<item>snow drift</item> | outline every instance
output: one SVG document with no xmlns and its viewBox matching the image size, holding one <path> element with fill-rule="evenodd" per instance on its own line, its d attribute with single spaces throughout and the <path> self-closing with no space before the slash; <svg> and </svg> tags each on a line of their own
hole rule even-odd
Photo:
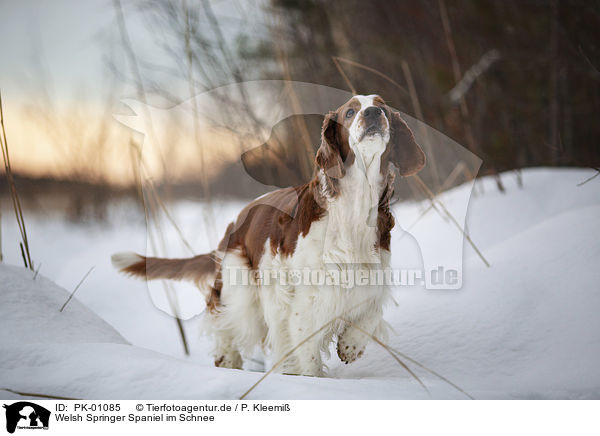
<svg viewBox="0 0 600 436">
<path fill-rule="evenodd" d="M 580 187 L 576 185 L 591 174 L 585 170 L 532 169 L 523 172 L 524 188 L 518 188 L 512 175 L 502 175 L 508 192 L 499 193 L 488 178 L 480 181 L 485 192 L 470 200 L 467 231 L 492 265 L 488 269 L 469 247 L 465 245 L 464 284 L 461 290 L 429 291 L 415 287 L 398 289 L 393 293 L 398 305 L 387 308 L 386 318 L 393 328 L 390 345 L 452 380 L 476 398 L 600 398 L 600 284 L 598 224 L 600 220 L 600 185 L 594 180 Z M 0 388 L 78 398 L 107 398 L 222 399 L 237 398 L 261 377 L 263 373 L 213 368 L 210 361 L 210 341 L 195 337 L 196 318 L 185 322 L 193 351 L 191 358 L 182 358 L 173 320 L 152 306 L 143 284 L 118 275 L 110 269 L 109 253 L 125 248 L 135 249 L 144 243 L 144 229 L 134 222 L 107 229 L 98 228 L 93 236 L 56 219 L 38 217 L 28 222 L 32 250 L 53 280 L 72 288 L 90 265 L 98 266 L 62 314 L 59 310 L 69 293 L 43 277 L 17 267 L 0 265 L 0 314 L 4 326 L 0 334 Z M 248 398 L 272 399 L 345 398 L 429 398 L 427 394 L 385 350 L 371 343 L 361 360 L 347 366 L 333 358 L 328 362 L 330 378 L 270 375 Z M 394 230 L 392 238 L 394 266 L 415 262 L 419 248 L 400 230 Z M 428 387 L 433 398 L 466 398 L 459 391 L 407 361 Z M 418 244 L 440 244 L 434 236 L 441 231 L 453 231 L 450 223 L 439 224 L 430 210 L 419 223 L 432 229 L 431 238 Z M 199 206 L 183 202 L 173 211 L 185 228 L 186 219 Z M 403 203 L 394 213 L 419 216 L 424 206 Z M 462 195 L 460 186 L 441 195 L 446 205 Z M 223 204 L 224 221 L 237 211 L 237 205 Z M 3 398 L 18 398 L 15 394 L 0 390 Z M 16 264 L 19 260 L 17 252 L 6 256 Z"/>
</svg>

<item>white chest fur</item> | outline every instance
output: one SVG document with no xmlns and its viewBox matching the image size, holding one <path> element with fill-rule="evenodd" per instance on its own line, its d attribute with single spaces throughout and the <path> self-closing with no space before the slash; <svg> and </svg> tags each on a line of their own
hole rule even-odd
<svg viewBox="0 0 600 436">
<path fill-rule="evenodd" d="M 320 264 L 334 264 L 344 269 L 343 265 L 379 264 L 381 260 L 377 247 L 377 209 L 381 188 L 382 177 L 380 173 L 380 157 L 385 148 L 384 138 L 376 137 L 351 145 L 355 155 L 354 163 L 347 168 L 345 176 L 339 181 L 340 195 L 327 201 L 327 213 L 320 221 L 313 223 L 308 235 L 300 238 L 294 255 L 296 267 L 313 266 Z"/>
</svg>

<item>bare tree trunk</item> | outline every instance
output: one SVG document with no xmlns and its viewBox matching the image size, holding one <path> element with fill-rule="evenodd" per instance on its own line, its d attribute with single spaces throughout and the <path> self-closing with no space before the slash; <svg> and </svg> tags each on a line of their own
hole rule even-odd
<svg viewBox="0 0 600 436">
<path fill-rule="evenodd" d="M 461 81 L 462 75 L 460 66 L 452 34 L 452 31 L 444 0 L 438 0 L 441 18 L 445 36 L 452 63 L 452 70 L 455 81 L 455 85 Z M 483 158 L 484 156 L 483 151 L 479 145 L 475 140 L 470 120 L 469 108 L 463 96 L 460 100 L 459 105 L 468 147 L 474 153 Z M 492 171 L 495 177 L 497 186 L 500 191 L 504 193 L 504 188 L 500 177 L 494 167 Z"/>
<path fill-rule="evenodd" d="M 562 145 L 559 136 L 560 129 L 559 126 L 559 113 L 558 90 L 560 69 L 558 51 L 558 0 L 551 0 L 552 23 L 551 40 L 550 44 L 551 54 L 550 97 L 549 120 L 549 141 L 552 152 L 552 159 L 554 164 L 557 165 L 563 152 Z"/>
</svg>

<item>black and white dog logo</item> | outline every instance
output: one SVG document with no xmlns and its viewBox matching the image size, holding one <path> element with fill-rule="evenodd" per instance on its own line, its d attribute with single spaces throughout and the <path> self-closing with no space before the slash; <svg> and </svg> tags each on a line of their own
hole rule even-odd
<svg viewBox="0 0 600 436">
<path fill-rule="evenodd" d="M 14 433 L 16 429 L 48 429 L 51 412 L 43 407 L 31 402 L 21 401 L 23 402 L 17 402 L 10 405 L 2 405 L 6 410 L 6 430 L 10 433 Z"/>
</svg>

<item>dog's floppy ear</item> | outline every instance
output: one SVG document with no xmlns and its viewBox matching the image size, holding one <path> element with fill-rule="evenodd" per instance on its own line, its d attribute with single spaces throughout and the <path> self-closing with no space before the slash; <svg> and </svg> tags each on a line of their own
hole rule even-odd
<svg viewBox="0 0 600 436">
<path fill-rule="evenodd" d="M 401 176 L 409 176 L 417 173 L 424 167 L 426 160 L 425 155 L 415 140 L 412 132 L 406 123 L 401 117 L 399 113 L 390 109 L 388 111 L 391 119 L 389 147 L 391 147 L 390 154 L 390 160 L 398 169 Z"/>
<path fill-rule="evenodd" d="M 340 152 L 341 148 L 339 141 L 337 116 L 337 112 L 329 112 L 325 117 L 322 127 L 321 136 L 321 144 L 316 154 L 315 161 L 316 165 L 325 172 L 328 177 L 339 179 L 345 175 L 345 169 Z"/>
</svg>

